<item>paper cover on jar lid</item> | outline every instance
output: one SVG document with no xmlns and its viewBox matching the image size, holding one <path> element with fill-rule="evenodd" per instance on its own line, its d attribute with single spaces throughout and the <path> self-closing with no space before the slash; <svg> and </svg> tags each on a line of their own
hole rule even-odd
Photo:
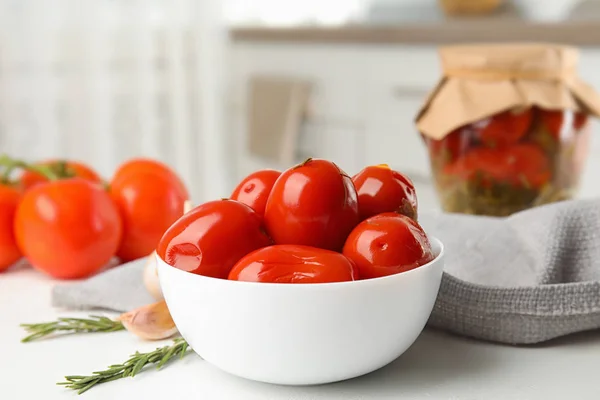
<svg viewBox="0 0 600 400">
<path fill-rule="evenodd" d="M 442 47 L 439 52 L 442 64 L 443 77 L 428 97 L 418 113 L 416 119 L 417 128 L 424 135 L 433 139 L 440 139 L 458 127 L 465 125 L 509 109 L 534 106 L 550 109 L 584 111 L 595 116 L 600 116 L 600 95 L 577 77 L 578 49 L 570 47 L 548 44 L 491 44 Z"/>
</svg>

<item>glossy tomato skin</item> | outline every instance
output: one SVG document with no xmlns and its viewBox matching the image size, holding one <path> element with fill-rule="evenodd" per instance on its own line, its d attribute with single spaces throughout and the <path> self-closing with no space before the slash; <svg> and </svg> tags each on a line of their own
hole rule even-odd
<svg viewBox="0 0 600 400">
<path fill-rule="evenodd" d="M 231 199 L 239 201 L 249 206 L 262 216 L 265 211 L 267 200 L 274 184 L 281 174 L 280 171 L 265 169 L 252 173 L 240 182 L 231 195 Z"/>
<path fill-rule="evenodd" d="M 0 272 L 6 270 L 21 258 L 21 252 L 18 247 L 14 233 L 13 225 L 17 207 L 19 203 L 21 196 L 20 192 L 15 188 L 8 185 L 0 184 Z"/>
<path fill-rule="evenodd" d="M 276 244 L 296 244 L 316 247 L 336 251 L 341 250 L 345 239 L 350 232 L 359 221 L 358 203 L 356 191 L 350 177 L 332 162 L 320 159 L 310 159 L 302 164 L 293 167 L 285 171 L 276 182 L 268 199 L 265 214 L 265 223 L 268 231 Z"/>
<path fill-rule="evenodd" d="M 531 125 L 533 114 L 531 109 L 517 111 L 509 110 L 475 123 L 472 125 L 479 133 L 479 138 L 486 146 L 495 148 L 509 145 L 517 143 L 525 134 Z"/>
<path fill-rule="evenodd" d="M 541 148 L 533 144 L 518 144 L 509 147 L 496 149 L 481 148 L 473 149 L 456 162 L 447 166 L 444 173 L 466 180 L 477 178 L 481 180 L 481 184 L 490 186 L 494 183 L 507 183 L 516 187 L 523 186 L 533 188 L 540 188 L 551 180 L 551 166 L 547 157 Z"/>
<path fill-rule="evenodd" d="M 397 171 L 391 169 L 388 165 L 382 164 L 383 165 L 369 166 L 365 168 L 352 178 L 355 187 L 358 195 L 359 212 L 361 220 L 365 219 L 378 214 L 386 212 L 398 212 L 411 218 L 417 220 L 418 206 L 416 193 L 414 185 L 410 179 L 405 175 Z"/>
<path fill-rule="evenodd" d="M 70 160 L 50 160 L 38 163 L 38 165 L 48 167 L 62 178 L 69 177 L 79 177 L 99 184 L 103 182 L 102 177 L 90 167 L 82 162 Z M 25 170 L 21 176 L 20 180 L 20 184 L 23 190 L 28 190 L 37 184 L 47 182 L 47 178 L 40 174 L 30 170 Z"/>
<path fill-rule="evenodd" d="M 432 261 L 434 257 L 430 243 L 425 233 L 418 223 L 412 219 L 397 213 L 383 213 L 361 222 L 350 234 L 343 249 L 343 254 L 354 262 L 358 268 L 358 273 L 361 279 L 376 278 L 408 271 Z"/>
<path fill-rule="evenodd" d="M 308 246 L 296 245 L 273 245 L 255 251 L 247 255 L 237 262 L 231 271 L 228 279 L 233 280 L 252 282 L 279 283 L 325 283 L 351 281 L 359 279 L 357 269 L 353 262 L 340 253 Z"/>
<path fill-rule="evenodd" d="M 164 233 L 184 212 L 184 203 L 189 197 L 187 189 L 177 175 L 167 166 L 157 161 L 146 159 L 133 159 L 121 165 L 114 175 L 110 183 L 110 194 L 118 208 L 123 222 L 123 234 L 122 241 L 116 255 L 125 262 L 147 256 L 155 250 L 158 242 Z"/>
<path fill-rule="evenodd" d="M 98 185 L 80 178 L 73 178 L 38 184 L 25 193 L 17 210 L 15 220 L 15 233 L 18 244 L 24 255 L 34 267 L 57 279 L 76 279 L 88 277 L 98 271 L 109 262 L 116 252 L 121 238 L 122 226 L 118 212 L 109 195 Z"/>
<path fill-rule="evenodd" d="M 579 131 L 585 124 L 587 120 L 586 114 L 577 112 L 577 113 L 567 110 L 551 110 L 537 109 L 537 115 L 540 119 L 543 125 L 555 140 L 559 140 L 563 129 L 569 131 L 572 127 L 575 131 Z M 569 113 L 573 113 L 571 125 L 570 127 L 564 127 L 566 118 Z"/>
<path fill-rule="evenodd" d="M 265 232 L 261 216 L 248 206 L 239 202 L 231 200 L 220 200 L 205 203 L 193 209 L 178 220 L 165 232 L 158 245 L 157 253 L 167 264 L 185 271 L 205 276 L 226 279 L 232 267 L 244 256 L 253 251 L 271 244 L 271 240 Z"/>
<path fill-rule="evenodd" d="M 473 144 L 473 130 L 468 126 L 456 129 L 440 140 L 435 140 L 430 138 L 424 137 L 431 159 L 443 165 L 454 161 L 466 151 Z"/>
</svg>

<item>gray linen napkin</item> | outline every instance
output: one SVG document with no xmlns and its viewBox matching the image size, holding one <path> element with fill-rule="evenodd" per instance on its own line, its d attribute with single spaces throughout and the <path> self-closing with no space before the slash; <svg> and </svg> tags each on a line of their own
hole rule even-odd
<svg viewBox="0 0 600 400">
<path fill-rule="evenodd" d="M 600 200 L 578 200 L 552 204 L 518 213 L 506 218 L 497 218 L 438 213 L 420 215 L 420 221 L 429 234 L 437 237 L 444 243 L 447 257 L 445 271 L 437 301 L 428 325 L 462 335 L 480 339 L 513 344 L 537 343 L 576 332 L 600 328 Z M 123 311 L 153 301 L 143 288 L 141 277 L 144 260 L 139 260 L 94 277 L 85 282 L 56 286 L 53 293 L 54 306 L 82 309 L 95 307 Z"/>
<path fill-rule="evenodd" d="M 78 310 L 85 310 L 100 309 L 110 311 L 124 312 L 156 301 L 145 288 L 142 278 L 146 257 L 110 269 L 91 278 L 77 282 L 55 285 L 52 291 L 51 301 L 54 307 Z"/>
</svg>

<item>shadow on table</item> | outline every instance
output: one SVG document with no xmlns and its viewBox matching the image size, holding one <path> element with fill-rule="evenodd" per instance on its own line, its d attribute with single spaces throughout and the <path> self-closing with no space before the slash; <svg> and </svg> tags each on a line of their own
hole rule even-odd
<svg viewBox="0 0 600 400">
<path fill-rule="evenodd" d="M 443 385 L 449 381 L 463 380 L 467 382 L 477 380 L 479 376 L 488 376 L 496 369 L 502 369 L 506 361 L 497 351 L 498 347 L 504 347 L 513 351 L 519 348 L 529 351 L 539 351 L 552 346 L 585 346 L 592 342 L 600 340 L 599 332 L 585 332 L 546 342 L 538 345 L 518 346 L 487 342 L 452 335 L 441 331 L 426 329 L 415 343 L 402 355 L 396 360 L 387 366 L 374 372 L 352 380 L 321 386 L 319 391 L 323 392 L 328 388 L 338 392 L 342 389 L 346 392 L 368 394 L 383 386 L 389 388 L 390 393 L 396 393 L 422 391 L 434 386 Z"/>
<path fill-rule="evenodd" d="M 494 355 L 486 347 L 483 343 L 464 338 L 458 338 L 440 331 L 426 330 L 412 346 L 396 360 L 387 366 L 374 372 L 352 380 L 326 385 L 333 388 L 343 384 L 347 390 L 353 387 L 366 393 L 383 384 L 390 388 L 395 387 L 408 391 L 414 386 L 422 390 L 425 386 L 442 384 L 447 381 L 453 381 L 466 376 L 475 380 L 478 374 L 487 374 L 495 365 Z"/>
<path fill-rule="evenodd" d="M 447 334 L 443 332 L 426 329 L 411 348 L 399 358 L 384 368 L 358 378 L 331 384 L 312 386 L 279 386 L 241 380 L 236 381 L 247 388 L 247 394 L 252 393 L 252 388 L 260 386 L 261 394 L 270 393 L 270 398 L 292 398 L 318 400 L 323 399 L 364 399 L 381 398 L 395 398 L 401 393 L 407 395 L 418 393 L 426 393 L 438 386 L 446 386 L 454 381 L 468 382 L 477 379 L 479 374 L 486 375 L 498 364 L 494 353 L 488 344 Z"/>
<path fill-rule="evenodd" d="M 212 371 L 217 377 L 235 380 L 236 385 L 224 385 L 220 390 L 231 396 L 243 393 L 245 399 L 268 399 L 335 400 L 394 399 L 404 396 L 408 398 L 426 398 L 433 393 L 450 393 L 458 388 L 467 392 L 472 389 L 479 393 L 484 393 L 486 389 L 476 382 L 489 382 L 491 377 L 500 377 L 500 379 L 511 379 L 512 370 L 507 370 L 507 363 L 519 362 L 540 351 L 546 351 L 544 346 L 530 346 L 526 347 L 497 344 L 462 337 L 431 329 L 426 329 L 412 346 L 399 358 L 384 368 L 364 376 L 346 381 L 331 384 L 314 386 L 284 386 L 264 384 L 230 376 L 216 370 Z M 588 333 L 569 337 L 554 343 L 559 350 L 562 346 L 587 346 L 600 339 L 598 333 Z M 556 353 L 561 355 L 561 349 Z"/>
<path fill-rule="evenodd" d="M 222 390 L 227 391 L 234 387 L 243 392 L 245 399 L 265 398 L 280 399 L 343 399 L 347 400 L 364 399 L 381 398 L 394 398 L 400 393 L 408 394 L 425 393 L 439 385 L 445 386 L 453 381 L 461 380 L 468 382 L 478 378 L 478 374 L 489 374 L 497 363 L 494 352 L 485 343 L 450 335 L 443 332 L 426 329 L 411 348 L 396 360 L 384 368 L 358 378 L 331 384 L 311 386 L 282 386 L 253 382 L 227 375 L 215 369 L 211 372 L 220 378 L 235 380 L 236 385 L 228 385 Z"/>
<path fill-rule="evenodd" d="M 585 346 L 591 342 L 597 342 L 600 338 L 600 331 L 596 330 L 586 331 L 573 334 L 557 338 L 537 344 L 523 345 L 518 346 L 522 348 L 542 349 L 551 347 L 568 346 L 572 347 L 575 346 Z"/>
</svg>

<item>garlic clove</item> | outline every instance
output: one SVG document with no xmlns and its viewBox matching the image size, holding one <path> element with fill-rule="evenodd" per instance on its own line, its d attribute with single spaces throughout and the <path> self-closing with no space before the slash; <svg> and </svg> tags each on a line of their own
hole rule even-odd
<svg viewBox="0 0 600 400">
<path fill-rule="evenodd" d="M 153 252 L 147 259 L 144 269 L 143 274 L 143 281 L 146 288 L 151 295 L 157 300 L 163 300 L 164 298 L 161 288 L 159 280 L 157 271 L 156 256 L 156 252 Z"/>
<path fill-rule="evenodd" d="M 190 200 L 186 200 L 184 203 L 184 207 L 183 214 L 187 214 L 193 207 L 192 202 Z"/>
<path fill-rule="evenodd" d="M 141 338 L 147 340 L 159 340 L 169 338 L 177 333 L 177 329 L 168 309 L 165 300 L 150 304 L 120 315 L 117 319 L 122 322 L 124 326 L 128 331 Z"/>
</svg>

